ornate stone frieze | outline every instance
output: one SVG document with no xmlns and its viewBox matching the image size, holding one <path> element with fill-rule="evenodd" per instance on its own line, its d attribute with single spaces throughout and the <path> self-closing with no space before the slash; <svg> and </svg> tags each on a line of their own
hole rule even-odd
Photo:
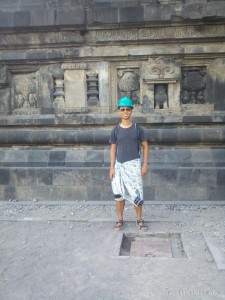
<svg viewBox="0 0 225 300">
<path fill-rule="evenodd" d="M 139 39 L 169 39 L 173 38 L 180 39 L 185 39 L 202 38 L 213 37 L 224 36 L 225 32 L 225 26 L 223 25 L 191 25 L 189 26 L 174 26 L 168 27 L 148 28 L 140 29 L 139 34 Z"/>
<path fill-rule="evenodd" d="M 101 30 L 97 31 L 96 40 L 97 42 L 101 42 L 118 41 L 125 41 L 134 40 L 138 40 L 138 29 L 129 29 L 131 30 L 126 29 L 123 29 L 119 30 Z"/>
<path fill-rule="evenodd" d="M 137 29 L 133 29 L 129 30 L 128 29 L 112 30 L 101 30 L 97 31 L 96 38 L 96 42 L 108 42 L 113 41 L 117 42 L 124 41 L 151 40 L 168 39 L 182 39 L 213 38 L 224 37 L 225 33 L 225 25 L 221 24 L 222 25 L 198 25 L 176 26 L 166 26 Z"/>
<path fill-rule="evenodd" d="M 30 47 L 38 45 L 49 44 L 66 44 L 70 43 L 75 44 L 80 44 L 83 42 L 83 38 L 80 34 L 80 32 L 50 32 L 46 33 L 42 32 L 34 32 L 32 33 L 21 33 L 17 34 L 11 33 L 5 33 L 0 34 L 0 47 L 4 47 L 5 46 L 9 47 L 12 46 L 16 46 L 29 45 Z"/>
</svg>

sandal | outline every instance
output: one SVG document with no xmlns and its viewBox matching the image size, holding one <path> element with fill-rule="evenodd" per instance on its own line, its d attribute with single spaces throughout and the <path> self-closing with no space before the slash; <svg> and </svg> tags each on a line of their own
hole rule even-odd
<svg viewBox="0 0 225 300">
<path fill-rule="evenodd" d="M 123 220 L 120 220 L 115 224 L 114 229 L 115 230 L 120 230 L 124 227 L 124 223 Z"/>
<path fill-rule="evenodd" d="M 140 219 L 141 220 L 137 220 L 136 225 L 141 231 L 147 231 L 148 227 L 147 226 L 144 222 L 144 220 Z"/>
</svg>

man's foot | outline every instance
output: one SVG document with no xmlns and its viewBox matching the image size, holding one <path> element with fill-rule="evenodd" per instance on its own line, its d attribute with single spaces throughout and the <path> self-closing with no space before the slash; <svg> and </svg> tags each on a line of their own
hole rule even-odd
<svg viewBox="0 0 225 300">
<path fill-rule="evenodd" d="M 142 220 L 137 220 L 136 225 L 141 231 L 147 231 L 148 227 L 147 226 L 144 222 L 144 220 L 140 219 Z"/>
<path fill-rule="evenodd" d="M 115 230 L 120 230 L 124 227 L 124 223 L 123 220 L 120 220 L 115 224 L 114 229 Z"/>
</svg>

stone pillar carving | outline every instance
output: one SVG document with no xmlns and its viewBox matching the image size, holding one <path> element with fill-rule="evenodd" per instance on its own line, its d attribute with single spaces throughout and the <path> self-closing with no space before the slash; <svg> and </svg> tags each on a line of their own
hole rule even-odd
<svg viewBox="0 0 225 300">
<path fill-rule="evenodd" d="M 141 75 L 141 85 L 142 107 L 142 112 L 146 113 L 155 109 L 164 110 L 173 110 L 180 111 L 180 83 L 181 71 L 180 62 L 170 58 L 163 57 L 159 57 L 155 59 L 150 58 L 147 62 L 142 62 Z"/>
<path fill-rule="evenodd" d="M 57 75 L 54 75 L 54 89 L 53 98 L 54 96 L 53 107 L 56 109 L 63 109 L 65 107 L 64 88 L 64 80 L 63 75 L 59 75 L 61 74 Z"/>
<path fill-rule="evenodd" d="M 90 106 L 94 106 L 99 105 L 99 97 L 98 80 L 98 74 L 94 73 L 91 73 L 86 75 L 87 87 L 87 104 Z"/>
</svg>

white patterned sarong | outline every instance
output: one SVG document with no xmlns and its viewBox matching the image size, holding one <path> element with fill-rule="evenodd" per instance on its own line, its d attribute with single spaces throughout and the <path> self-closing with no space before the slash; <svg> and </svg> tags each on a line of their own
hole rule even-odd
<svg viewBox="0 0 225 300">
<path fill-rule="evenodd" d="M 115 166 L 115 175 L 111 183 L 112 185 L 112 190 L 116 201 L 127 200 L 136 206 L 143 204 L 143 186 L 141 172 L 141 162 L 140 158 L 138 158 L 133 160 L 122 163 L 116 161 Z"/>
</svg>

